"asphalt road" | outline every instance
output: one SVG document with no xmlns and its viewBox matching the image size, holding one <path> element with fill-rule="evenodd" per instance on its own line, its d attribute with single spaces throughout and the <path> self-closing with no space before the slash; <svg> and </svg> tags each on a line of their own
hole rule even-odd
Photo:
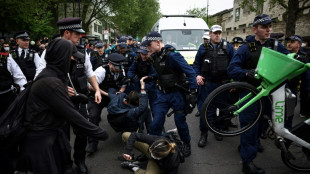
<svg viewBox="0 0 310 174">
<path fill-rule="evenodd" d="M 209 133 L 208 142 L 207 146 L 204 148 L 199 148 L 197 145 L 200 135 L 199 126 L 199 118 L 194 116 L 196 109 L 194 112 L 187 116 L 187 122 L 190 130 L 192 150 L 192 155 L 184 160 L 186 162 L 181 164 L 179 170 L 179 174 L 238 174 L 242 173 L 242 162 L 237 149 L 240 140 L 240 136 L 232 137 L 225 137 L 223 141 L 216 141 L 212 133 Z M 123 148 L 123 144 L 121 140 L 121 133 L 116 133 L 109 125 L 106 118 L 106 109 L 104 109 L 102 113 L 102 120 L 100 124 L 101 127 L 107 130 L 110 136 L 108 140 L 104 142 L 100 142 L 98 148 L 100 149 L 93 155 L 87 157 L 86 162 L 90 174 L 127 174 L 134 173 L 126 169 L 121 169 L 120 162 L 117 158 L 118 155 L 122 154 Z M 293 171 L 285 166 L 281 159 L 280 152 L 274 144 L 274 140 L 266 139 L 260 141 L 265 148 L 264 153 L 258 153 L 257 158 L 253 161 L 256 165 L 263 168 L 267 173 L 274 174 L 287 174 L 298 173 Z M 166 119 L 165 128 L 167 130 L 175 128 L 173 116 Z M 294 122 L 301 121 L 300 117 L 296 116 Z M 138 151 L 134 151 L 136 156 L 140 154 Z"/>
</svg>

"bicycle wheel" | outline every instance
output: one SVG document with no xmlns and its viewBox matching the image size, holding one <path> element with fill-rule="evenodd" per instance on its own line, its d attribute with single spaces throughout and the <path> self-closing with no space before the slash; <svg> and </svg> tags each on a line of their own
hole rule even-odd
<svg viewBox="0 0 310 174">
<path fill-rule="evenodd" d="M 281 156 L 282 160 L 286 166 L 294 170 L 299 171 L 305 172 L 306 171 L 310 171 L 310 149 L 308 149 L 300 145 L 295 142 L 291 142 L 291 141 L 286 143 L 286 148 L 287 146 L 288 153 L 285 153 L 282 149 L 281 154 Z"/>
<path fill-rule="evenodd" d="M 223 136 L 235 136 L 240 134 L 246 131 L 255 125 L 259 119 L 261 114 L 264 110 L 264 103 L 262 99 L 260 99 L 244 110 L 238 114 L 233 113 L 240 108 L 260 92 L 253 86 L 247 83 L 243 82 L 233 82 L 221 86 L 210 93 L 204 102 L 201 115 L 207 128 L 214 133 L 219 134 Z M 239 101 L 246 96 L 248 96 L 248 99 L 241 102 Z M 238 102 L 238 104 L 235 103 Z"/>
</svg>

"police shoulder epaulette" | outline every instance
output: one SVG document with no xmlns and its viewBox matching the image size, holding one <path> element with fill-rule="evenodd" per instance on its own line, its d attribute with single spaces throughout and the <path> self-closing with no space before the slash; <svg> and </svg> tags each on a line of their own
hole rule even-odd
<svg viewBox="0 0 310 174">
<path fill-rule="evenodd" d="M 17 59 L 18 58 L 17 55 L 16 50 L 13 50 L 9 53 L 11 54 L 13 59 Z"/>
<path fill-rule="evenodd" d="M 252 52 L 256 51 L 256 43 L 254 42 L 247 42 L 249 47 L 250 52 Z"/>
</svg>

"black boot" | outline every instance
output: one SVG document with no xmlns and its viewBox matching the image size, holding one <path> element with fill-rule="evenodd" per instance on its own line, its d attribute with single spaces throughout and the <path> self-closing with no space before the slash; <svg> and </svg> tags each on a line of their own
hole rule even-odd
<svg viewBox="0 0 310 174">
<path fill-rule="evenodd" d="M 206 131 L 202 131 L 201 134 L 201 136 L 198 143 L 198 147 L 205 147 L 207 143 L 208 132 Z"/>
<path fill-rule="evenodd" d="M 75 162 L 75 163 L 77 167 L 77 171 L 78 169 L 79 174 L 88 174 L 88 169 L 84 161 L 79 161 Z"/>
<path fill-rule="evenodd" d="M 265 174 L 265 171 L 262 169 L 258 167 L 252 162 L 248 163 L 243 163 L 243 167 L 242 169 L 243 173 L 248 174 Z"/>
<path fill-rule="evenodd" d="M 184 147 L 183 154 L 184 152 L 184 157 L 187 157 L 191 155 L 191 146 L 190 142 L 188 143 L 184 143 Z"/>
</svg>

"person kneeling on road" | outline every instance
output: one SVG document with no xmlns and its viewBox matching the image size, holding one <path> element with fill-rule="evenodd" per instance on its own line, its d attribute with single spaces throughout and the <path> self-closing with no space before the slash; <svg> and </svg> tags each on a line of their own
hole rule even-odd
<svg viewBox="0 0 310 174">
<path fill-rule="evenodd" d="M 157 174 L 162 173 L 173 174 L 177 174 L 180 163 L 185 161 L 181 151 L 178 145 L 165 136 L 148 135 L 139 133 L 133 133 L 125 132 L 122 136 L 123 142 L 126 142 L 126 146 L 124 150 L 123 156 L 127 161 L 121 163 L 122 168 L 127 168 L 131 170 L 136 174 L 148 173 Z M 140 151 L 149 159 L 147 165 L 146 170 L 141 169 L 139 161 L 133 161 L 133 156 L 132 152 L 134 146 L 136 148 Z"/>
</svg>

